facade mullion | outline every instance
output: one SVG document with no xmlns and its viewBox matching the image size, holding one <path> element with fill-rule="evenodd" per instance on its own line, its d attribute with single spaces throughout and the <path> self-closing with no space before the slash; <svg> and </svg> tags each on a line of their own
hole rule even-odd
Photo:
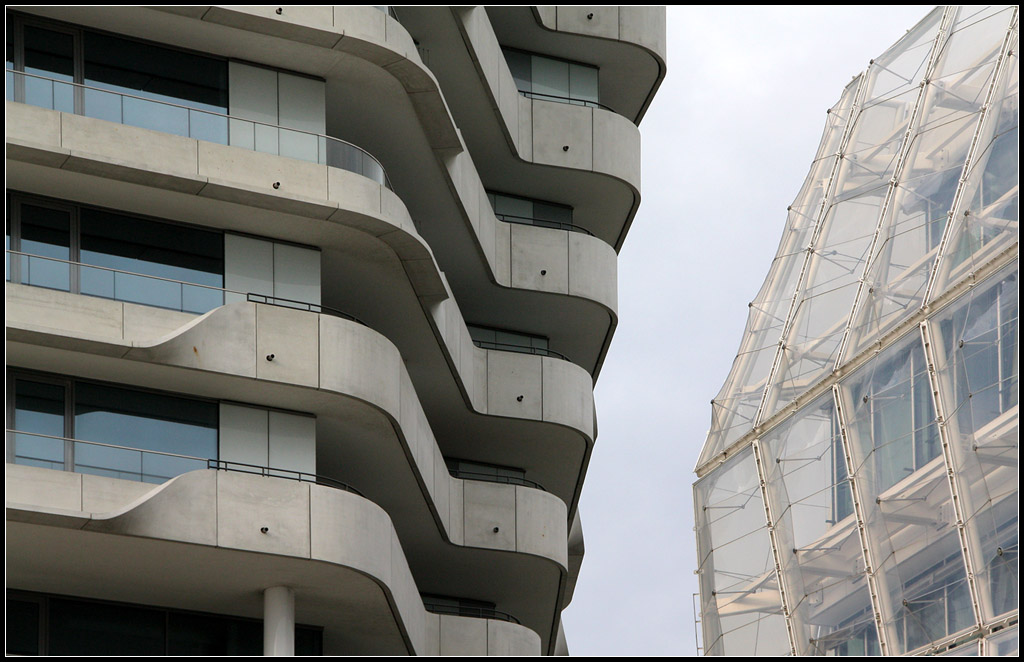
<svg viewBox="0 0 1024 662">
<path fill-rule="evenodd" d="M 930 80 L 935 71 L 943 45 L 951 28 L 957 12 L 956 7 L 947 6 L 944 10 L 932 47 L 922 83 L 898 151 L 897 161 L 882 204 L 872 239 L 866 254 L 867 258 L 863 263 L 861 274 L 853 300 L 851 312 L 848 316 L 833 369 L 837 369 L 843 364 L 850 335 L 854 322 L 858 317 L 863 301 L 862 296 L 875 255 L 875 251 L 881 234 L 886 225 L 888 210 L 899 187 L 902 174 L 921 119 Z"/>
<path fill-rule="evenodd" d="M 941 264 L 946 256 L 950 239 L 957 225 L 955 221 L 965 200 L 966 185 L 984 141 L 981 138 L 995 129 L 991 120 L 993 100 L 1006 69 L 1015 35 L 1017 31 L 1011 28 L 1005 34 L 997 63 L 983 104 L 980 111 L 981 115 L 978 121 L 949 213 L 949 217 L 942 234 L 923 299 L 926 305 L 932 299 Z M 1013 7 L 1010 26 L 1017 26 L 1019 7 Z"/>
<path fill-rule="evenodd" d="M 860 480 L 852 454 L 846 416 L 839 385 L 834 383 L 832 390 L 837 419 L 840 430 L 841 445 L 846 466 L 863 559 L 867 585 L 880 647 L 882 655 L 889 655 L 891 649 L 880 595 L 880 591 L 888 592 L 885 587 L 886 579 L 882 573 L 876 575 L 874 557 L 868 537 L 865 512 L 859 484 Z"/>
<path fill-rule="evenodd" d="M 793 607 L 787 585 L 787 579 L 784 573 L 779 544 L 775 526 L 777 520 L 773 512 L 770 496 L 768 492 L 768 477 L 764 466 L 763 455 L 759 438 L 752 441 L 752 449 L 760 487 L 766 522 L 780 596 L 784 621 L 792 655 L 796 656 L 804 653 L 798 647 L 798 641 L 793 620 Z"/>
<path fill-rule="evenodd" d="M 860 79 L 852 101 L 843 135 L 839 143 L 822 197 L 812 233 L 804 253 L 804 257 L 780 336 L 772 365 L 768 372 L 760 402 L 751 427 L 757 428 L 763 420 L 775 377 L 782 360 L 785 349 L 785 343 L 794 321 L 800 293 L 804 284 L 814 252 L 813 248 L 821 230 L 838 177 L 839 170 L 855 124 L 854 118 L 859 114 L 866 89 L 867 74 L 863 74 Z"/>
</svg>

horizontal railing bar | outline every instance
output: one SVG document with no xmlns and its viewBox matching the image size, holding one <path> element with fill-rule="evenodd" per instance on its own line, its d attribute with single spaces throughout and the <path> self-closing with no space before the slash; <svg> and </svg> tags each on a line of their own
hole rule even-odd
<svg viewBox="0 0 1024 662">
<path fill-rule="evenodd" d="M 118 96 L 122 97 L 181 109 L 192 112 L 223 118 L 230 121 L 243 122 L 310 136 L 327 140 L 339 144 L 348 146 L 371 159 L 381 170 L 384 175 L 385 184 L 387 188 L 392 189 L 390 180 L 383 166 L 377 158 L 359 146 L 339 138 L 311 132 L 244 118 L 176 103 L 143 97 L 127 93 L 68 81 L 64 81 L 17 70 L 6 69 L 6 72 L 18 76 L 28 77 L 49 82 Z"/>
<path fill-rule="evenodd" d="M 101 447 L 132 452 L 170 457 L 204 463 L 212 469 L 245 473 L 296 480 L 300 482 L 312 482 L 338 488 L 362 496 L 362 493 L 351 486 L 335 479 L 317 474 L 298 470 L 278 468 L 220 459 L 206 458 L 161 451 L 137 448 L 120 445 L 11 429 L 5 430 L 8 435 L 22 435 Z M 122 473 L 144 473 L 89 465 L 79 465 Z M 48 460 L 26 456 L 19 456 L 28 459 L 44 461 L 62 465 L 64 461 Z M 243 467 L 258 471 L 248 471 L 234 467 Z M 306 476 L 314 480 L 305 480 Z"/>
</svg>

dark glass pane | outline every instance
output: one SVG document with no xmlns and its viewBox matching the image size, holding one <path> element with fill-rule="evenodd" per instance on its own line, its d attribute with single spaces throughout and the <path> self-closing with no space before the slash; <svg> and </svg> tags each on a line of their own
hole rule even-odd
<svg viewBox="0 0 1024 662">
<path fill-rule="evenodd" d="M 15 383 L 15 402 L 14 429 L 23 432 L 56 437 L 65 437 L 64 414 L 65 409 L 64 390 L 62 386 L 18 379 Z M 36 436 L 32 434 L 21 434 L 13 433 L 11 441 L 14 446 L 15 463 L 62 470 L 64 466 L 64 450 L 65 444 L 63 440 Z"/>
<path fill-rule="evenodd" d="M 81 293 L 179 310 L 203 313 L 223 304 L 223 296 L 221 291 L 187 286 L 180 283 L 146 278 L 152 276 L 220 288 L 223 284 L 223 234 L 141 219 L 99 210 L 83 209 L 81 213 L 81 259 L 83 263 L 131 273 L 118 273 L 101 269 L 81 269 Z"/>
<path fill-rule="evenodd" d="M 25 74 L 35 74 L 24 76 L 25 96 L 26 103 L 67 112 L 74 112 L 73 88 L 69 85 L 52 82 L 35 76 L 71 82 L 74 80 L 74 40 L 73 35 L 26 25 L 24 29 L 25 47 Z"/>
<path fill-rule="evenodd" d="M 511 50 L 503 49 L 503 51 L 507 64 L 516 84 L 517 88 L 520 92 L 532 92 L 532 70 L 531 55 Z"/>
<path fill-rule="evenodd" d="M 48 639 L 50 655 L 163 655 L 165 651 L 165 614 L 161 611 L 133 607 L 57 599 L 50 599 Z"/>
<path fill-rule="evenodd" d="M 105 35 L 86 32 L 84 36 L 85 74 L 86 84 L 137 96 L 222 113 L 227 113 L 227 65 L 226 61 Z M 168 107 L 159 108 L 154 105 L 146 108 L 153 114 L 146 120 L 158 124 L 172 121 L 173 110 Z"/>
<path fill-rule="evenodd" d="M 572 208 L 564 206 L 547 204 L 539 202 L 534 202 L 534 214 L 536 219 L 560 223 L 572 224 Z"/>
<path fill-rule="evenodd" d="M 25 71 L 55 79 L 72 81 L 74 74 L 74 44 L 73 35 L 27 25 L 24 28 L 25 50 Z"/>
<path fill-rule="evenodd" d="M 295 637 L 295 655 L 318 656 L 323 655 L 322 641 L 323 637 L 322 629 L 303 626 L 296 626 Z"/>
<path fill-rule="evenodd" d="M 206 467 L 205 460 L 217 458 L 217 438 L 218 408 L 216 404 L 157 394 L 84 383 L 76 384 L 75 423 L 75 436 L 79 439 L 126 447 L 139 450 L 116 449 L 81 443 L 75 444 L 75 471 L 153 482 L 160 482 L 185 472 Z M 157 451 L 188 456 L 202 460 L 164 456 L 140 451 Z"/>
<path fill-rule="evenodd" d="M 8 598 L 7 602 L 6 625 L 6 655 L 39 655 L 39 602 Z"/>
<path fill-rule="evenodd" d="M 66 211 L 25 204 L 21 206 L 21 234 L 20 251 L 35 256 L 54 258 L 58 260 L 70 260 L 70 214 Z M 21 266 L 21 282 L 37 286 L 65 290 L 70 288 L 70 266 L 65 262 L 22 256 L 20 260 Z"/>
<path fill-rule="evenodd" d="M 262 623 L 255 621 L 248 621 L 212 616 L 170 612 L 168 620 L 168 655 L 261 655 L 263 651 Z"/>
</svg>

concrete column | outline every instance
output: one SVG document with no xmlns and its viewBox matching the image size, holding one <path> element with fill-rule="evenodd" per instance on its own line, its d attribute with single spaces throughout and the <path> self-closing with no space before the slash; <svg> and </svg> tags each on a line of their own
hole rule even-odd
<svg viewBox="0 0 1024 662">
<path fill-rule="evenodd" d="M 294 649 L 295 615 L 294 604 L 294 590 L 285 586 L 276 586 L 265 589 L 264 594 L 264 656 L 294 656 Z"/>
</svg>

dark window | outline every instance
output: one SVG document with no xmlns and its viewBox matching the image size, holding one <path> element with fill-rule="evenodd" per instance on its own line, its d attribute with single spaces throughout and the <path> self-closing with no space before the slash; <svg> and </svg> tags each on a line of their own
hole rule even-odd
<svg viewBox="0 0 1024 662">
<path fill-rule="evenodd" d="M 497 218 L 502 221 L 514 223 L 527 224 L 566 230 L 586 231 L 573 225 L 573 207 L 516 196 L 498 193 L 488 192 L 488 199 Z"/>
<path fill-rule="evenodd" d="M 98 32 L 13 16 L 9 17 L 8 66 L 27 75 L 8 74 L 7 98 L 34 105 L 223 144 L 228 140 L 228 66 L 225 60 Z"/>
<path fill-rule="evenodd" d="M 472 340 L 476 346 L 487 349 L 492 349 L 542 355 L 551 355 L 548 346 L 548 341 L 546 337 L 499 329 L 466 324 Z"/>
<path fill-rule="evenodd" d="M 7 627 L 6 650 L 7 654 L 48 655 L 262 655 L 262 624 L 259 620 L 197 612 L 190 612 L 146 606 L 78 599 L 9 591 L 7 597 Z M 309 625 L 295 625 L 295 651 L 297 655 L 322 655 L 323 628 Z"/>
<path fill-rule="evenodd" d="M 207 467 L 207 460 L 218 458 L 218 430 L 219 408 L 217 403 L 86 382 L 24 375 L 13 378 L 8 390 L 9 410 L 13 410 L 13 432 L 9 434 L 7 457 L 13 463 L 155 483 L 161 483 L 177 475 Z"/>
<path fill-rule="evenodd" d="M 97 209 L 58 202 L 30 201 L 15 197 L 9 205 L 8 244 L 12 250 L 22 253 L 9 265 L 8 278 L 14 282 L 201 314 L 223 305 L 224 241 L 222 233 Z"/>
<path fill-rule="evenodd" d="M 520 93 L 530 97 L 570 104 L 594 107 L 599 106 L 599 69 L 594 66 L 515 50 L 507 48 L 502 48 L 507 64 Z"/>
</svg>

